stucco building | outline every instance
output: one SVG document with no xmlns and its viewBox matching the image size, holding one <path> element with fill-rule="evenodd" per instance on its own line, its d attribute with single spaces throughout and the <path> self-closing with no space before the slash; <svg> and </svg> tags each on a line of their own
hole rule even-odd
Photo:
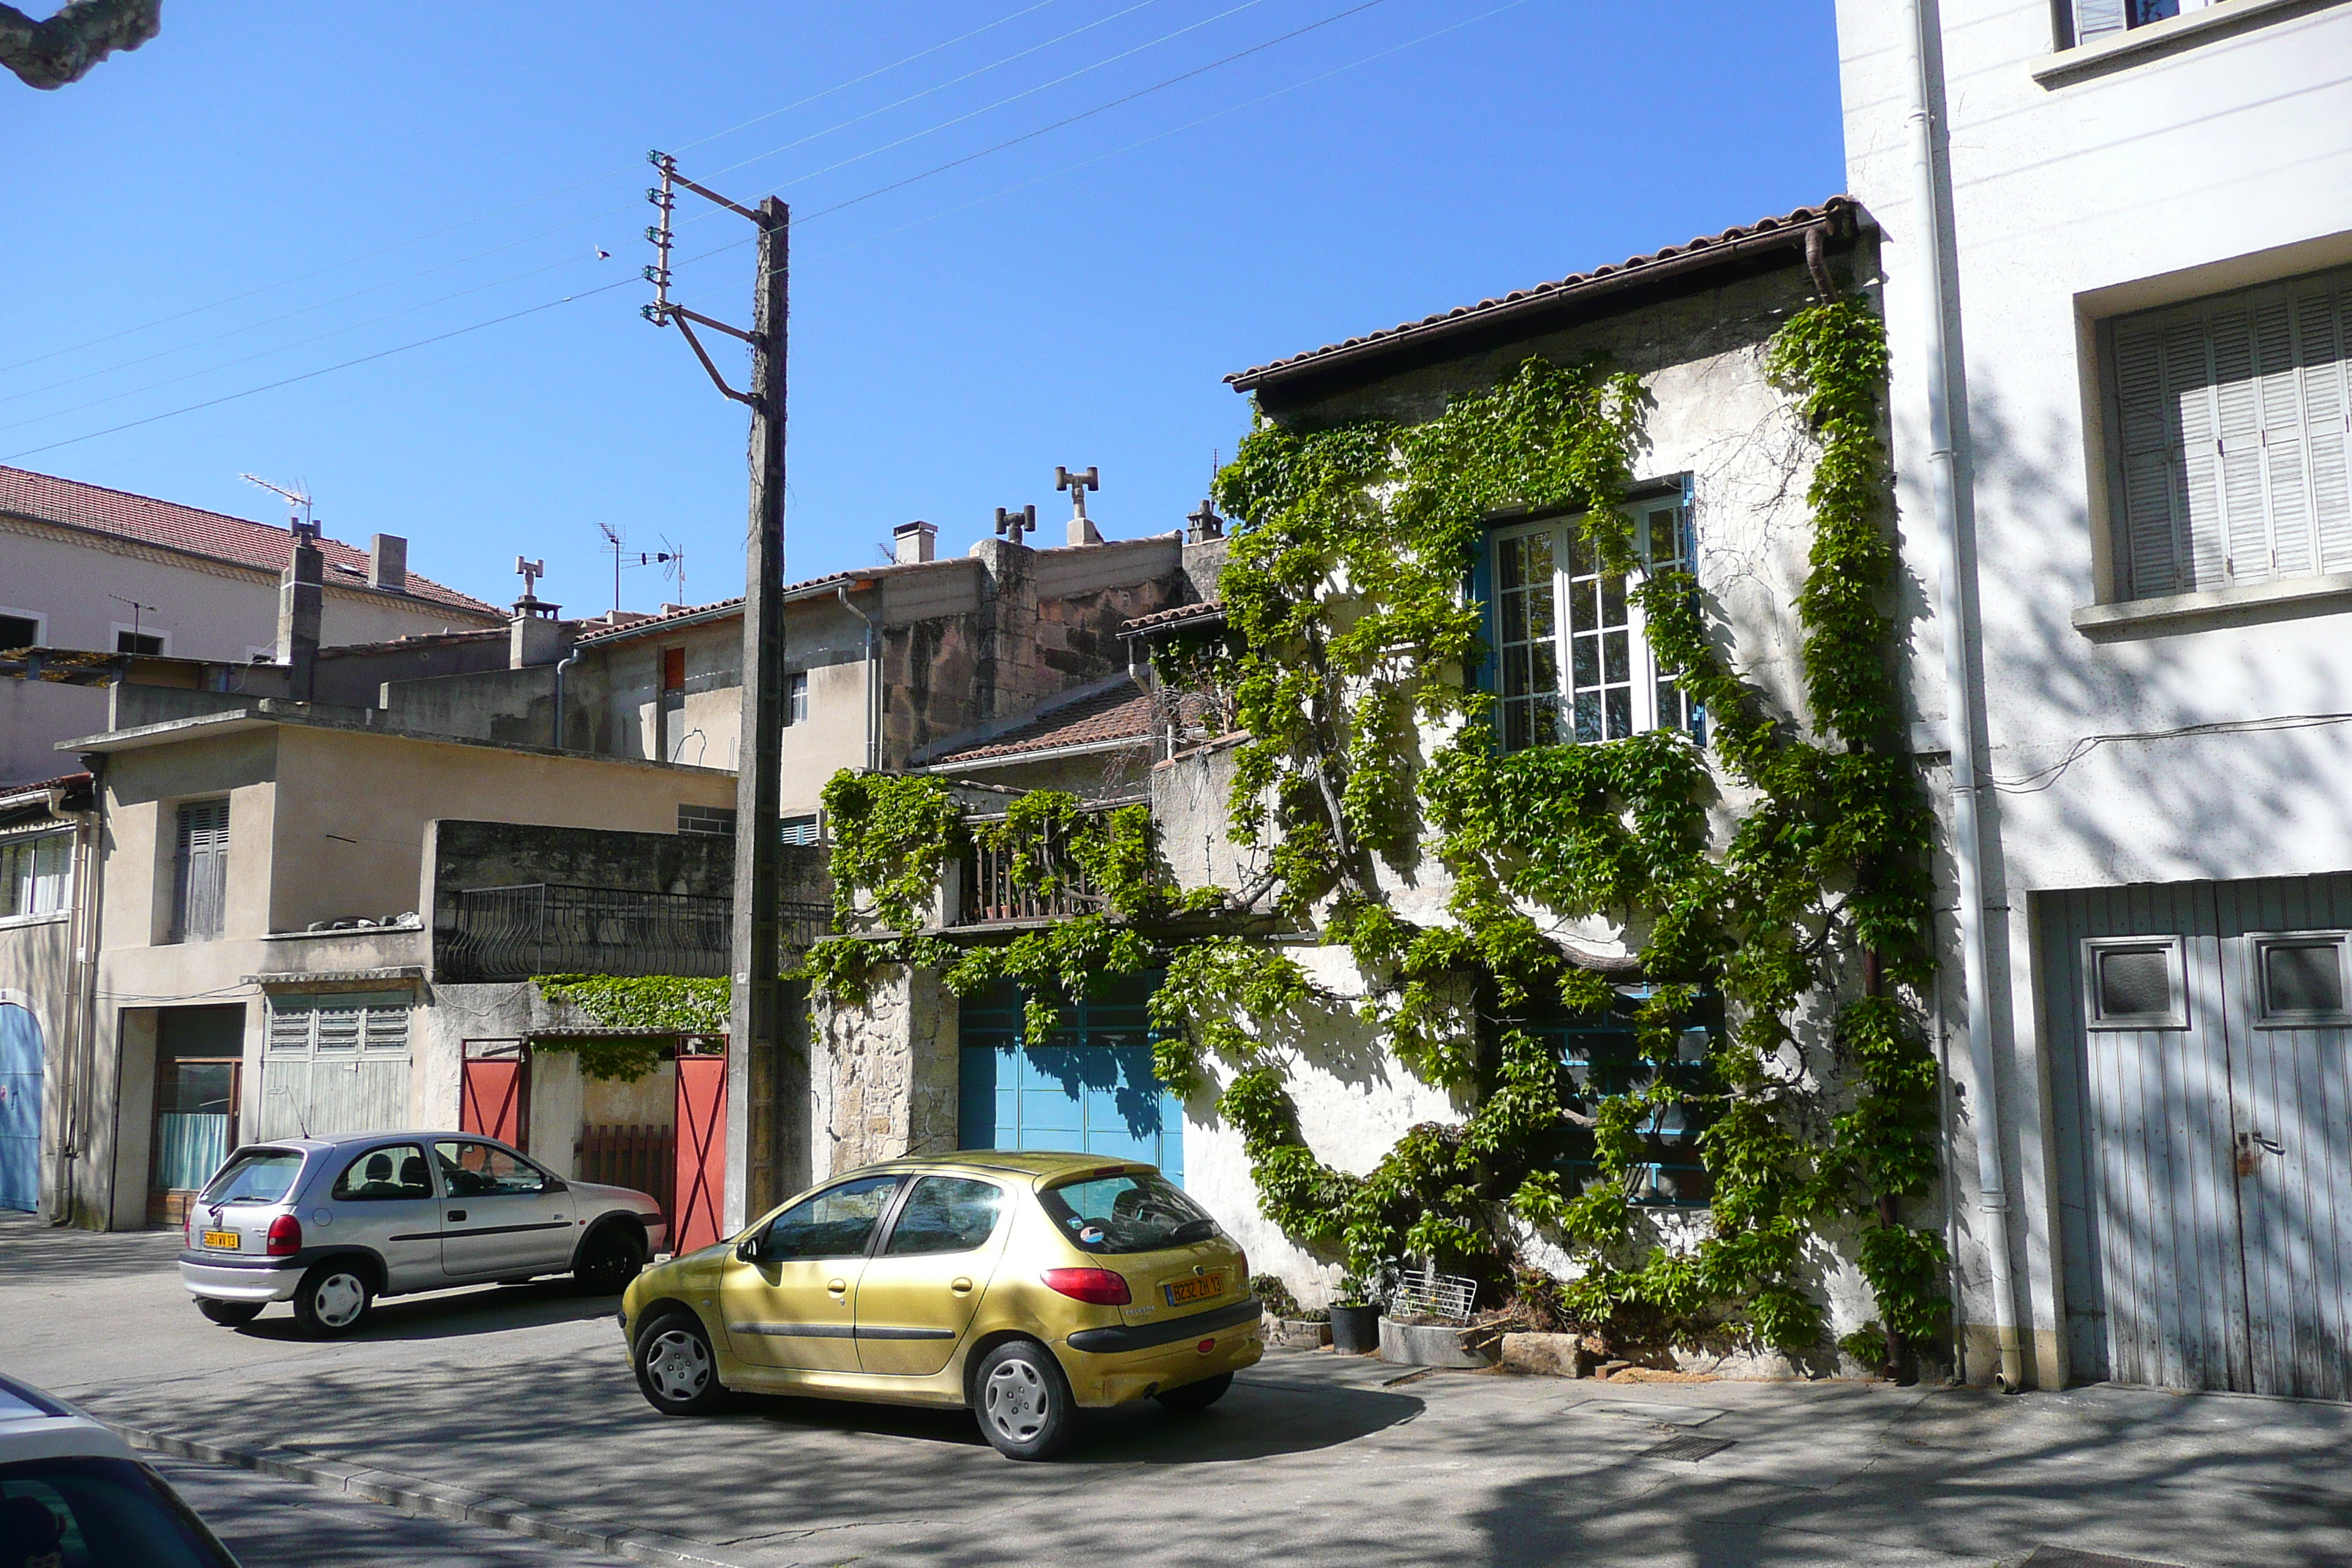
<svg viewBox="0 0 2352 1568">
<path fill-rule="evenodd" d="M 1974 804 L 1978 842 L 1947 866 L 1941 1014 L 1955 1079 L 1956 1237 L 1970 1366 L 1996 1364 L 2001 1324 L 2017 1329 L 2011 1374 L 2049 1388 L 2088 1379 L 2343 1398 L 2352 1394 L 2352 5 L 2281 0 L 1948 0 L 1911 6 L 1843 0 L 1838 8 L 1850 187 L 1882 226 L 1894 435 L 1908 573 L 1920 585 L 1911 681 L 1919 739 L 1944 797 Z"/>
</svg>

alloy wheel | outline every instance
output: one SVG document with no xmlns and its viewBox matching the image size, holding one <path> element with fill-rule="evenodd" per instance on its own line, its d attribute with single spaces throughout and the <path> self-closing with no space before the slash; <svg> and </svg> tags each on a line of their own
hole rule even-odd
<svg viewBox="0 0 2352 1568">
<path fill-rule="evenodd" d="M 645 1367 L 648 1381 L 663 1397 L 682 1403 L 692 1399 L 707 1387 L 711 1374 L 711 1356 L 698 1337 L 686 1331 L 672 1329 L 657 1335 L 645 1352 Z"/>
</svg>

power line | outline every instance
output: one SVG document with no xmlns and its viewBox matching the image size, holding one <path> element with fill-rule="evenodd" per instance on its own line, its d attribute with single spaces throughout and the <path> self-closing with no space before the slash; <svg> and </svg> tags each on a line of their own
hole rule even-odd
<svg viewBox="0 0 2352 1568">
<path fill-rule="evenodd" d="M 95 338 L 0 366 L 0 374 L 77 352 L 289 286 L 598 184 L 604 180 L 635 173 L 639 166 L 633 164 L 446 225 L 318 268 Z M 884 75 L 1055 4 L 1059 0 L 1036 0 L 1032 4 L 993 21 L 786 105 L 680 146 L 681 150 L 704 145 Z"/>
<path fill-rule="evenodd" d="M 870 191 L 792 221 L 795 227 L 995 153 L 1174 86 L 1382 4 L 1386 0 L 1361 0 L 1357 4 L 1318 21 L 1063 119 L 1041 128 Z M 5 460 L 8 462 L 218 405 L 474 332 L 638 282 L 636 278 L 625 279 L 468 325 L 261 385 L 10 454 Z M 1461 22 L 1396 47 L 1261 97 L 1253 103 L 1334 75 L 1465 26 Z M 680 265 L 709 258 L 740 247 L 749 240 L 730 241 L 683 259 Z M 1523 4 L 1526 0 L 1514 0 L 1509 4 L 1469 20 L 1475 22 Z M 1133 144 L 1137 147 L 1175 132 L 1171 131 Z M 1105 153 L 1071 167 L 1079 167 L 1117 153 Z"/>
</svg>

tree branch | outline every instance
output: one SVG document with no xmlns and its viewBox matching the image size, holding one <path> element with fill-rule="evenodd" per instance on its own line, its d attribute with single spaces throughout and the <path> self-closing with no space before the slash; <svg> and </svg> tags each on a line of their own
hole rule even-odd
<svg viewBox="0 0 2352 1568">
<path fill-rule="evenodd" d="M 79 79 L 108 55 L 119 49 L 134 49 L 159 33 L 161 0 L 69 0 L 54 16 L 39 23 L 14 6 L 0 3 L 0 63 L 32 88 L 50 90 Z"/>
</svg>

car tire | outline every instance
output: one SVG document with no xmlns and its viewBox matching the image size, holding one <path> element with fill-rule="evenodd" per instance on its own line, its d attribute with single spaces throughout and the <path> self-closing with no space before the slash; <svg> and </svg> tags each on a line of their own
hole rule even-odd
<svg viewBox="0 0 2352 1568">
<path fill-rule="evenodd" d="M 1158 1394 L 1154 1396 L 1164 1408 L 1176 1413 L 1193 1413 L 1203 1411 L 1222 1398 L 1230 1389 L 1234 1381 L 1234 1373 L 1227 1372 Z"/>
<path fill-rule="evenodd" d="M 583 1293 L 593 1295 L 619 1295 L 642 1270 L 646 1258 L 641 1242 L 625 1224 L 614 1224 L 592 1234 L 584 1242 L 573 1273 L 574 1281 Z"/>
<path fill-rule="evenodd" d="M 309 1337 L 323 1339 L 345 1336 L 357 1331 L 366 1320 L 373 1302 L 374 1288 L 364 1265 L 350 1258 L 322 1261 L 307 1272 L 292 1300 L 297 1320 Z"/>
<path fill-rule="evenodd" d="M 197 1298 L 196 1304 L 203 1316 L 214 1324 L 233 1328 L 243 1326 L 254 1321 L 263 1310 L 264 1303 Z"/>
<path fill-rule="evenodd" d="M 1075 1400 L 1059 1363 L 1047 1349 L 1030 1341 L 1010 1341 L 993 1347 L 980 1362 L 971 1377 L 971 1405 L 984 1436 L 1002 1455 L 1020 1461 L 1049 1458 L 1067 1444 L 1076 1422 Z"/>
<path fill-rule="evenodd" d="M 646 1326 L 636 1341 L 632 1362 L 641 1391 L 656 1409 L 667 1415 L 706 1415 L 726 1407 L 730 1396 L 719 1380 L 717 1360 L 709 1337 L 698 1319 L 689 1311 L 669 1311 Z"/>
</svg>

